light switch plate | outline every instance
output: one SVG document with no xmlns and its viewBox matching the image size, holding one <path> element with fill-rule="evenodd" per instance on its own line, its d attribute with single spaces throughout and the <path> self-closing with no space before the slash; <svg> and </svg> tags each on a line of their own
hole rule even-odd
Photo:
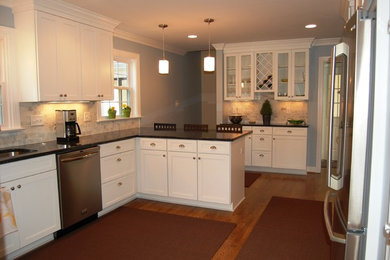
<svg viewBox="0 0 390 260">
<path fill-rule="evenodd" d="M 31 115 L 31 126 L 40 126 L 44 124 L 43 120 L 43 116 L 41 115 Z"/>
<path fill-rule="evenodd" d="M 84 112 L 84 120 L 85 122 L 90 121 L 91 121 L 91 116 L 90 112 Z"/>
</svg>

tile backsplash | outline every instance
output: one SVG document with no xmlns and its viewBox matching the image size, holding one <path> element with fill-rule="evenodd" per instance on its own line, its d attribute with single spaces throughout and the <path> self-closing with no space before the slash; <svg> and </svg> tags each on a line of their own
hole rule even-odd
<svg viewBox="0 0 390 260">
<path fill-rule="evenodd" d="M 290 101 L 292 102 L 274 100 L 274 93 L 262 93 L 260 94 L 256 93 L 256 99 L 252 101 L 224 101 L 223 108 L 223 118 L 224 122 L 229 122 L 229 115 L 239 114 L 243 116 L 243 123 L 247 123 L 250 121 L 254 121 L 258 124 L 262 124 L 262 115 L 260 114 L 261 106 L 267 98 L 270 102 L 272 107 L 273 113 L 271 117 L 271 124 L 286 124 L 287 119 L 301 119 L 307 122 L 308 115 L 307 110 L 307 101 Z"/>
<path fill-rule="evenodd" d="M 51 141 L 56 139 L 55 124 L 55 110 L 62 110 L 75 109 L 77 113 L 77 121 L 80 125 L 82 136 L 125 129 L 136 128 L 140 126 L 140 119 L 112 120 L 97 122 L 97 102 L 88 102 L 86 103 L 20 103 L 20 112 L 21 126 L 23 130 L 18 131 L 0 132 L 0 148 L 12 146 Z M 35 126 L 31 126 L 31 115 L 41 115 L 43 118 L 43 125 Z M 84 112 L 90 112 L 90 121 L 84 121 Z"/>
</svg>

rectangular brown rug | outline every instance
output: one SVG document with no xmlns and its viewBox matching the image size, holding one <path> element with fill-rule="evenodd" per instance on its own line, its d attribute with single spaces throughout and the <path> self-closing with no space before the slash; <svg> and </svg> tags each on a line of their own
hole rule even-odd
<svg viewBox="0 0 390 260">
<path fill-rule="evenodd" d="M 91 223 L 90 223 L 75 231 L 49 243 L 23 256 L 22 259 L 137 259 L 211 259 L 216 252 L 235 227 L 234 223 L 222 222 L 155 212 L 122 207 Z"/>
<path fill-rule="evenodd" d="M 245 187 L 249 187 L 255 182 L 257 178 L 261 176 L 261 174 L 257 172 L 253 172 L 245 171 Z"/>
<path fill-rule="evenodd" d="M 307 200 L 295 199 L 276 197 L 273 196 L 248 238 L 240 252 L 237 259 L 253 259 L 282 260 L 290 259 L 293 260 L 311 260 L 330 259 L 330 241 L 326 231 L 323 216 L 323 202 Z"/>
</svg>

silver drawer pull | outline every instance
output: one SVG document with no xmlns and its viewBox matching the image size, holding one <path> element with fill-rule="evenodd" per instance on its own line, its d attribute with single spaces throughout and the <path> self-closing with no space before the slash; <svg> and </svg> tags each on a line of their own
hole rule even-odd
<svg viewBox="0 0 390 260">
<path fill-rule="evenodd" d="M 123 160 L 121 158 L 117 158 L 117 161 L 120 162 Z"/>
<path fill-rule="evenodd" d="M 215 146 L 210 146 L 210 149 L 215 150 L 218 148 Z"/>
<path fill-rule="evenodd" d="M 163 153 L 163 157 L 166 157 L 165 153 L 164 155 Z"/>
<path fill-rule="evenodd" d="M 118 182 L 118 184 L 116 185 L 121 186 L 122 184 L 122 182 Z"/>
<path fill-rule="evenodd" d="M 264 157 L 264 154 L 261 154 L 258 156 L 263 157 Z"/>
<path fill-rule="evenodd" d="M 150 143 L 150 146 L 155 147 L 157 145 L 154 143 Z"/>
<path fill-rule="evenodd" d="M 118 145 L 117 144 L 116 149 L 121 149 L 121 147 L 122 146 Z"/>
<path fill-rule="evenodd" d="M 10 188 L 12 191 L 16 189 L 13 187 Z"/>
<path fill-rule="evenodd" d="M 264 132 L 263 128 L 261 131 L 260 129 L 260 132 Z"/>
<path fill-rule="evenodd" d="M 180 144 L 179 147 L 181 148 L 185 148 L 185 145 L 184 144 Z"/>
<path fill-rule="evenodd" d="M 290 130 L 288 130 L 287 133 L 292 133 L 292 131 Z"/>
<path fill-rule="evenodd" d="M 20 183 L 18 186 L 17 184 L 17 188 L 20 189 L 21 187 Z"/>
<path fill-rule="evenodd" d="M 260 138 L 260 141 L 264 141 L 264 138 Z"/>
</svg>

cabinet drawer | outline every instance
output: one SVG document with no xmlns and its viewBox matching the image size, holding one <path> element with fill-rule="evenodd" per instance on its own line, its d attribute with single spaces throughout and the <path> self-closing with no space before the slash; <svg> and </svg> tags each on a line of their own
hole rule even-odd
<svg viewBox="0 0 390 260">
<path fill-rule="evenodd" d="M 103 209 L 112 205 L 135 194 L 136 190 L 135 189 L 135 183 L 136 179 L 134 174 L 130 175 L 128 175 L 111 181 L 103 184 L 102 187 L 102 197 Z"/>
<path fill-rule="evenodd" d="M 281 135 L 298 136 L 306 136 L 307 134 L 307 128 L 303 128 L 287 127 L 274 127 L 273 130 L 273 135 Z"/>
<path fill-rule="evenodd" d="M 230 142 L 226 142 L 210 141 L 198 141 L 198 153 L 203 153 L 222 154 L 229 154 L 230 152 Z"/>
<path fill-rule="evenodd" d="M 124 175 L 135 172 L 135 151 L 130 151 L 117 154 L 101 158 L 101 179 L 102 183 L 106 182 Z"/>
<path fill-rule="evenodd" d="M 48 156 L 43 156 L 35 158 L 17 161 L 4 164 L 0 165 L 0 183 L 11 181 L 17 179 L 26 177 L 31 176 L 36 174 L 53 170 L 56 170 L 56 162 L 55 155 L 46 155 Z"/>
<path fill-rule="evenodd" d="M 253 134 L 261 134 L 272 135 L 272 127 L 252 127 Z"/>
<path fill-rule="evenodd" d="M 252 135 L 252 150 L 260 150 L 271 151 L 272 149 L 272 135 Z"/>
<path fill-rule="evenodd" d="M 169 139 L 168 141 L 167 139 L 168 147 L 168 151 L 177 151 L 192 152 L 196 152 L 197 150 L 197 142 L 194 140 L 187 140 L 173 139 Z"/>
<path fill-rule="evenodd" d="M 166 139 L 148 138 L 141 138 L 140 141 L 140 147 L 141 149 L 156 150 L 166 150 Z"/>
<path fill-rule="evenodd" d="M 118 141 L 104 144 L 100 145 L 100 156 L 102 157 L 114 154 L 120 153 L 126 151 L 134 150 L 135 148 L 135 139 L 127 139 L 129 140 Z"/>
<path fill-rule="evenodd" d="M 272 153 L 271 152 L 263 151 L 253 151 L 252 154 L 252 166 L 271 167 L 272 159 L 271 161 L 272 155 Z"/>
<path fill-rule="evenodd" d="M 252 129 L 252 127 L 250 126 L 243 126 L 242 129 L 244 131 L 251 131 Z"/>
</svg>

